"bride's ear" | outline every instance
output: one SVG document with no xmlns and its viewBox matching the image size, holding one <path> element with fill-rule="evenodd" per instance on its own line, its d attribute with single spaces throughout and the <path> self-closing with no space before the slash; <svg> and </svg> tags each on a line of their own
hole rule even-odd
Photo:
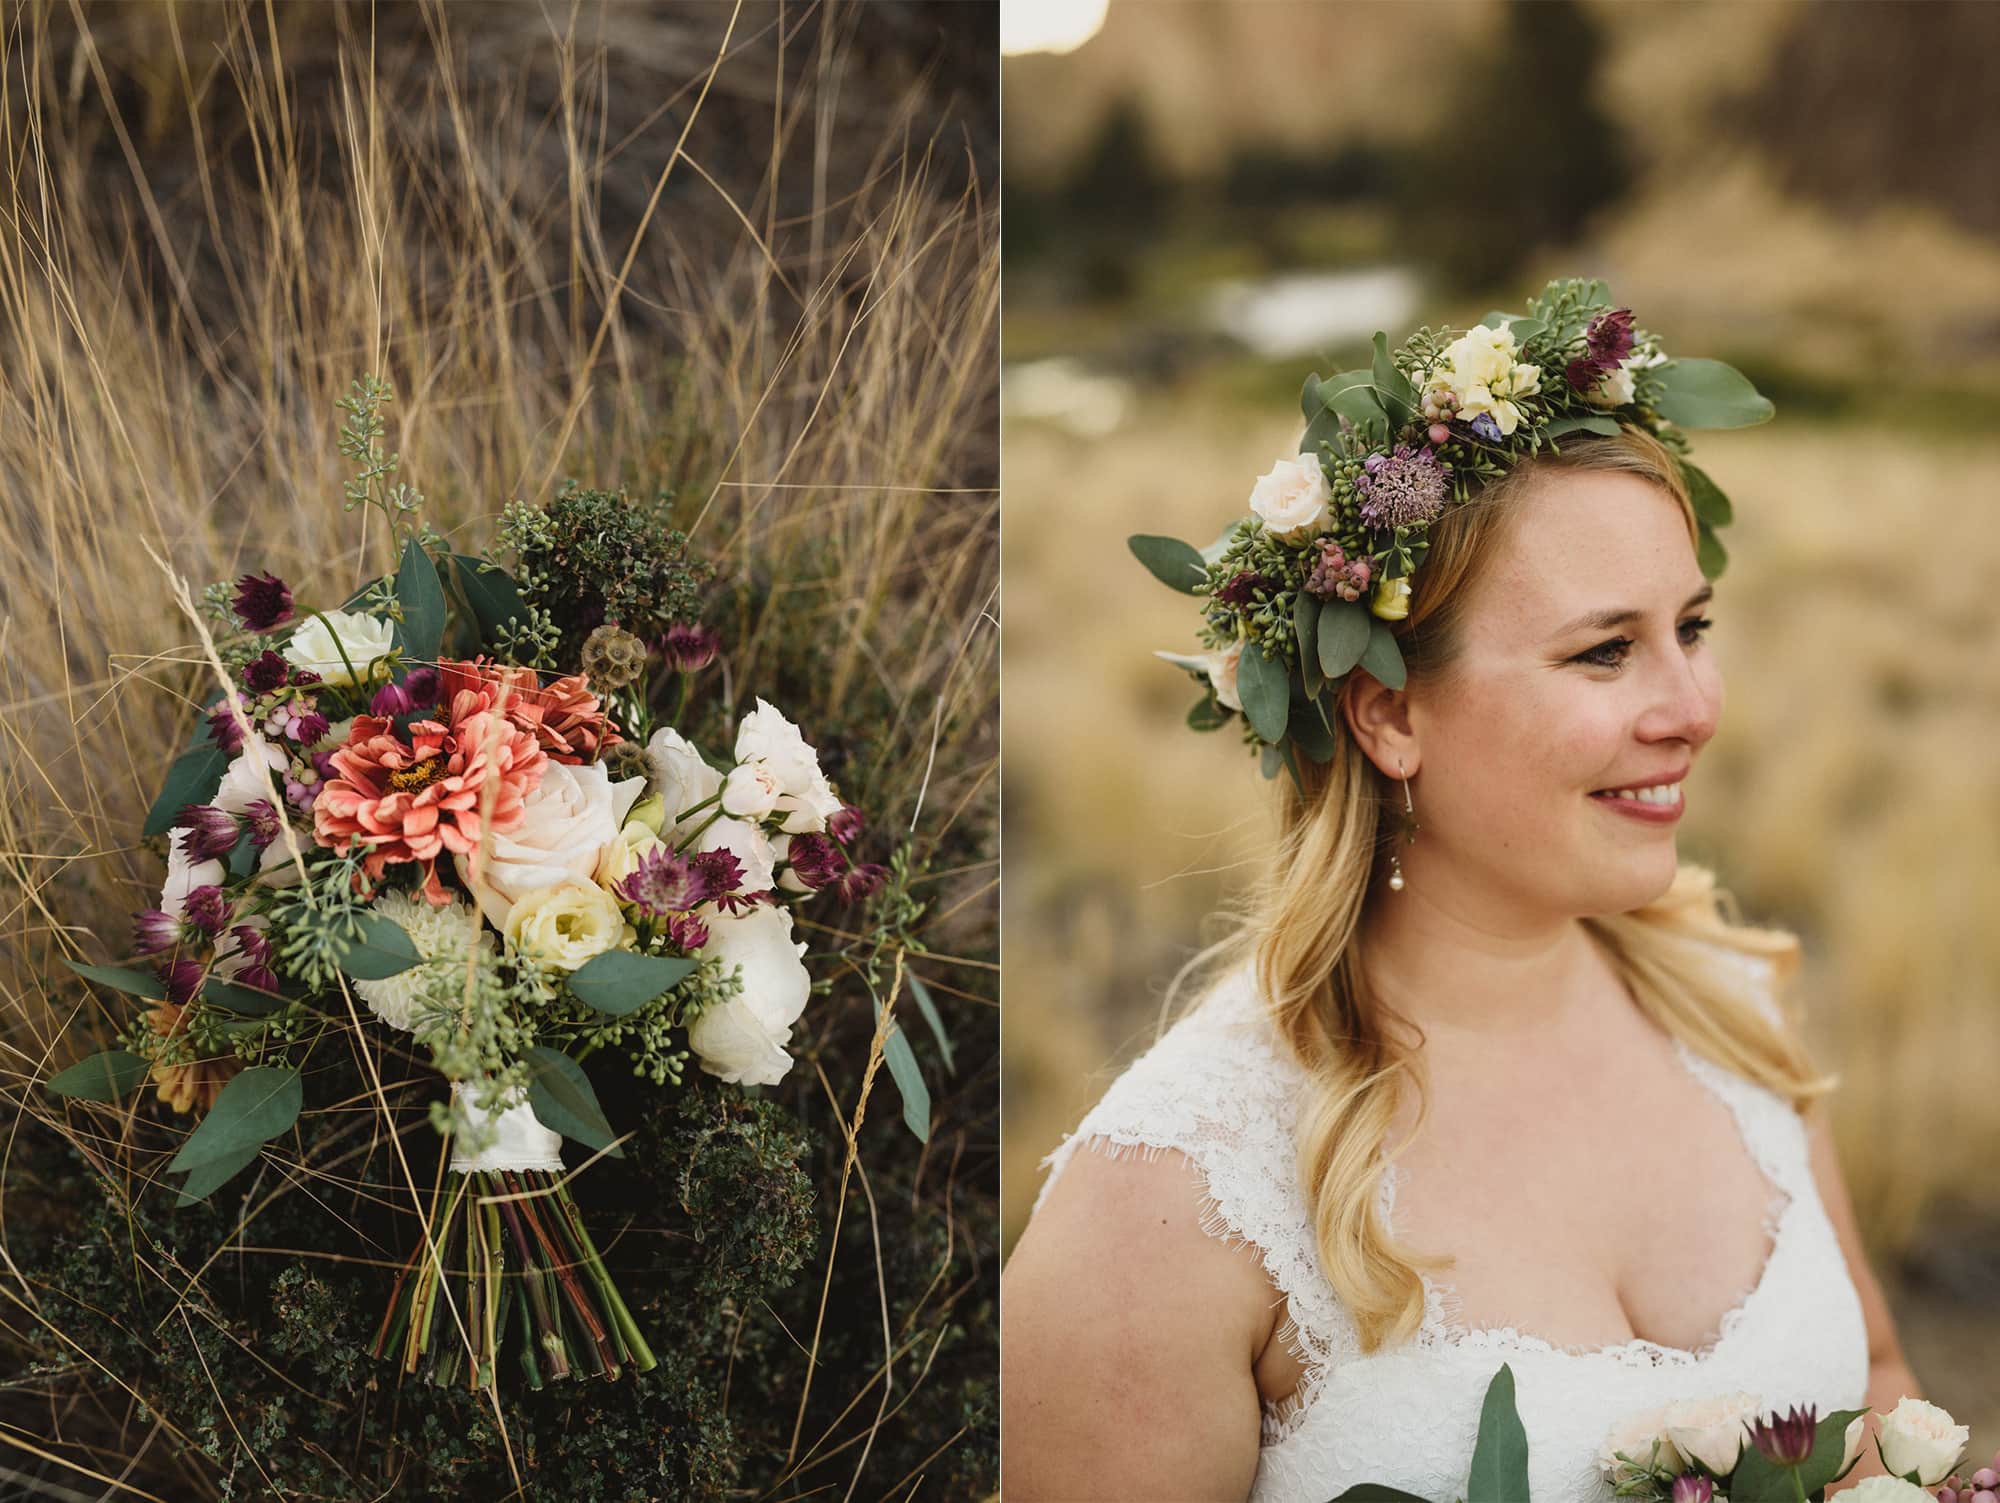
<svg viewBox="0 0 2000 1503">
<path fill-rule="evenodd" d="M 1350 672 L 1339 691 L 1339 706 L 1353 738 L 1374 765 L 1387 777 L 1417 774 L 1422 759 L 1420 745 L 1411 720 L 1408 690 L 1391 690 L 1366 671 L 1358 668 Z"/>
</svg>

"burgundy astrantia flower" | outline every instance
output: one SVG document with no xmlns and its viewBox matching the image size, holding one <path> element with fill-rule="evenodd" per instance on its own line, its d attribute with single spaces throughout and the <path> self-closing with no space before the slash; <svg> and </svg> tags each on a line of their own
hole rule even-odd
<svg viewBox="0 0 2000 1503">
<path fill-rule="evenodd" d="M 190 890 L 185 901 L 185 916 L 189 925 L 211 936 L 219 934 L 234 916 L 234 904 L 218 885 L 203 885 Z"/>
<path fill-rule="evenodd" d="M 258 799 L 251 802 L 244 811 L 244 823 L 250 834 L 252 847 L 261 852 L 278 838 L 280 818 L 277 810 L 269 799 Z"/>
<path fill-rule="evenodd" d="M 838 900 L 844 907 L 873 895 L 887 881 L 888 869 L 880 863 L 868 863 L 850 868 L 833 888 Z"/>
<path fill-rule="evenodd" d="M 245 684 L 253 693 L 261 694 L 268 693 L 285 684 L 291 666 L 279 653 L 267 649 L 255 660 L 245 666 L 242 676 Z"/>
<path fill-rule="evenodd" d="M 158 909 L 148 909 L 135 913 L 133 921 L 134 947 L 137 953 L 145 955 L 157 954 L 173 948 L 180 940 L 181 924 L 179 920 Z"/>
<path fill-rule="evenodd" d="M 667 934 L 671 943 L 685 951 L 698 951 L 707 945 L 710 935 L 706 922 L 691 913 L 680 913 L 667 916 L 666 925 Z"/>
<path fill-rule="evenodd" d="M 1811 1457 L 1815 1443 L 1817 1419 L 1815 1405 L 1802 1408 L 1794 1406 L 1782 1417 L 1773 1412 L 1768 1418 L 1760 1420 L 1751 1427 L 1751 1441 L 1769 1461 L 1781 1466 L 1796 1467 Z"/>
<path fill-rule="evenodd" d="M 708 877 L 692 860 L 661 845 L 648 851 L 640 859 L 632 872 L 613 886 L 625 901 L 657 917 L 690 911 L 708 898 Z"/>
<path fill-rule="evenodd" d="M 243 739 L 242 729 L 231 707 L 231 700 L 241 709 L 245 720 L 254 716 L 254 703 L 240 692 L 230 690 L 208 713 L 207 717 L 211 737 L 222 751 L 233 756 L 241 750 Z"/>
<path fill-rule="evenodd" d="M 1569 362 L 1566 368 L 1567 380 L 1574 391 L 1584 393 L 1594 389 L 1601 380 L 1615 370 L 1632 351 L 1635 341 L 1632 309 L 1618 308 L 1599 315 L 1592 320 L 1585 330 L 1585 353 Z"/>
<path fill-rule="evenodd" d="M 184 1006 L 198 993 L 205 978 L 203 966 L 192 959 L 177 959 L 159 967 L 159 974 L 172 1003 Z"/>
<path fill-rule="evenodd" d="M 1714 1503 L 1714 1483 L 1708 1478 L 1696 1473 L 1684 1473 L 1674 1479 L 1670 1496 L 1670 1503 Z"/>
<path fill-rule="evenodd" d="M 1239 572 L 1215 592 L 1215 598 L 1224 603 L 1239 609 L 1253 604 L 1256 590 L 1272 588 L 1272 581 L 1253 570 L 1246 569 Z"/>
<path fill-rule="evenodd" d="M 668 629 L 660 643 L 662 654 L 667 664 L 681 673 L 694 673 L 708 666 L 714 659 L 719 648 L 719 635 L 706 627 L 676 623 Z"/>
<path fill-rule="evenodd" d="M 233 608 L 247 630 L 258 632 L 266 631 L 290 621 L 293 616 L 293 597 L 288 587 L 276 575 L 267 574 L 247 574 L 239 578 L 237 592 L 232 602 Z"/>
<path fill-rule="evenodd" d="M 843 845 L 851 845 L 858 840 L 864 830 L 864 819 L 861 809 L 851 804 L 844 804 L 841 810 L 827 819 L 827 832 Z"/>
<path fill-rule="evenodd" d="M 739 858 L 731 850 L 719 849 L 694 853 L 689 859 L 705 878 L 709 900 L 718 900 L 734 892 L 741 886 L 745 873 Z"/>
<path fill-rule="evenodd" d="M 786 851 L 786 859 L 793 874 L 810 890 L 817 891 L 837 883 L 848 864 L 838 845 L 830 838 L 819 833 L 807 832 L 791 836 Z"/>
<path fill-rule="evenodd" d="M 183 808 L 173 821 L 173 827 L 188 829 L 189 833 L 184 845 L 188 860 L 197 862 L 226 856 L 235 846 L 239 832 L 235 817 L 225 811 L 211 805 L 188 805 Z"/>
</svg>

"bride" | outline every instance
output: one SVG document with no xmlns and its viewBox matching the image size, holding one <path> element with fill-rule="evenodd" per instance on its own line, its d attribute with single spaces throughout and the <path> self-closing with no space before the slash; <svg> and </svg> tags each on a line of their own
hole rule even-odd
<svg viewBox="0 0 2000 1503">
<path fill-rule="evenodd" d="M 1762 421 L 1770 405 L 1718 362 L 1668 360 L 1595 283 L 1553 283 L 1524 317 L 1498 315 L 1450 345 L 1426 332 L 1369 371 L 1307 384 L 1307 456 L 1260 479 L 1248 521 L 1205 555 L 1165 539 L 1135 539 L 1134 550 L 1166 581 L 1203 597 L 1211 653 L 1183 660 L 1211 692 L 1190 723 L 1236 721 L 1279 778 L 1281 838 L 1240 932 L 1195 960 L 1210 978 L 1201 998 L 1111 1089 L 1060 1148 L 1003 1281 L 1003 1445 L 1007 1499 L 1327 1499 L 1366 1481 L 1441 1500 L 1462 1496 L 1488 1382 L 1511 1366 L 1536 1503 L 1612 1497 L 1598 1449 L 1619 1420 L 1672 1401 L 1748 1392 L 1769 1410 L 1887 1408 L 1917 1387 L 1864 1254 L 1824 1113 L 1807 1109 L 1835 1083 L 1816 1073 L 1776 992 L 1799 962 L 1794 937 L 1737 923 L 1709 873 L 1676 859 L 1684 780 L 1718 726 L 1724 686 L 1704 636 L 1727 501 L 1684 457 L 1682 428 Z M 1842 1487 L 1882 1470 L 1871 1445 Z"/>
</svg>

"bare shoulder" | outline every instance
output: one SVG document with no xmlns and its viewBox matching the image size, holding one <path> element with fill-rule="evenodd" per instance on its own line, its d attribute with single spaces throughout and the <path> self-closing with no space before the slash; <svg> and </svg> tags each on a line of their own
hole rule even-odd
<svg viewBox="0 0 2000 1503">
<path fill-rule="evenodd" d="M 1178 1151 L 1108 1155 L 1086 1145 L 1074 1152 L 1013 1252 L 1002 1278 L 1002 1383 L 1005 1496 L 1010 1500 L 1244 1498 L 1256 1473 L 1261 1411 L 1252 1366 L 1275 1328 L 1277 1298 L 1254 1248 L 1226 1243 L 1202 1228 L 1203 1183 L 1195 1165 Z"/>
</svg>

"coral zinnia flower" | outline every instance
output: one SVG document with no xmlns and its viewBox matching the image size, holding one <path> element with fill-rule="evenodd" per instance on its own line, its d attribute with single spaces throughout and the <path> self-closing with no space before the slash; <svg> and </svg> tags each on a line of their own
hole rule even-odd
<svg viewBox="0 0 2000 1503">
<path fill-rule="evenodd" d="M 531 730 L 492 712 L 488 692 L 468 690 L 447 696 L 448 720 L 413 721 L 408 744 L 396 734 L 391 719 L 357 715 L 347 743 L 329 756 L 333 771 L 313 807 L 318 842 L 344 854 L 356 843 L 368 848 L 362 868 L 375 881 L 388 863 L 415 861 L 424 865 L 424 897 L 439 907 L 451 901 L 434 868 L 440 854 L 476 852 L 481 838 L 480 808 L 487 780 L 495 782 L 488 819 L 496 832 L 510 831 L 522 821 L 526 796 L 539 787 L 548 759 Z"/>
<path fill-rule="evenodd" d="M 534 668 L 490 664 L 483 656 L 472 661 L 448 661 L 440 664 L 443 699 L 449 704 L 460 690 L 485 693 L 489 704 L 497 700 L 499 687 L 506 684 L 508 692 L 501 712 L 515 725 L 532 732 L 550 759 L 576 766 L 596 761 L 603 749 L 625 740 L 605 712 L 586 675 L 574 673 L 542 686 Z"/>
<path fill-rule="evenodd" d="M 197 1104 L 203 1114 L 211 1109 L 222 1090 L 244 1064 L 234 1053 L 177 1064 L 155 1061 L 150 1072 L 160 1099 L 178 1113 L 185 1114 L 195 1111 Z M 146 1016 L 150 1027 L 163 1038 L 170 1038 L 185 1029 L 187 1008 L 172 1001 L 165 1001 L 150 1009 Z"/>
</svg>

